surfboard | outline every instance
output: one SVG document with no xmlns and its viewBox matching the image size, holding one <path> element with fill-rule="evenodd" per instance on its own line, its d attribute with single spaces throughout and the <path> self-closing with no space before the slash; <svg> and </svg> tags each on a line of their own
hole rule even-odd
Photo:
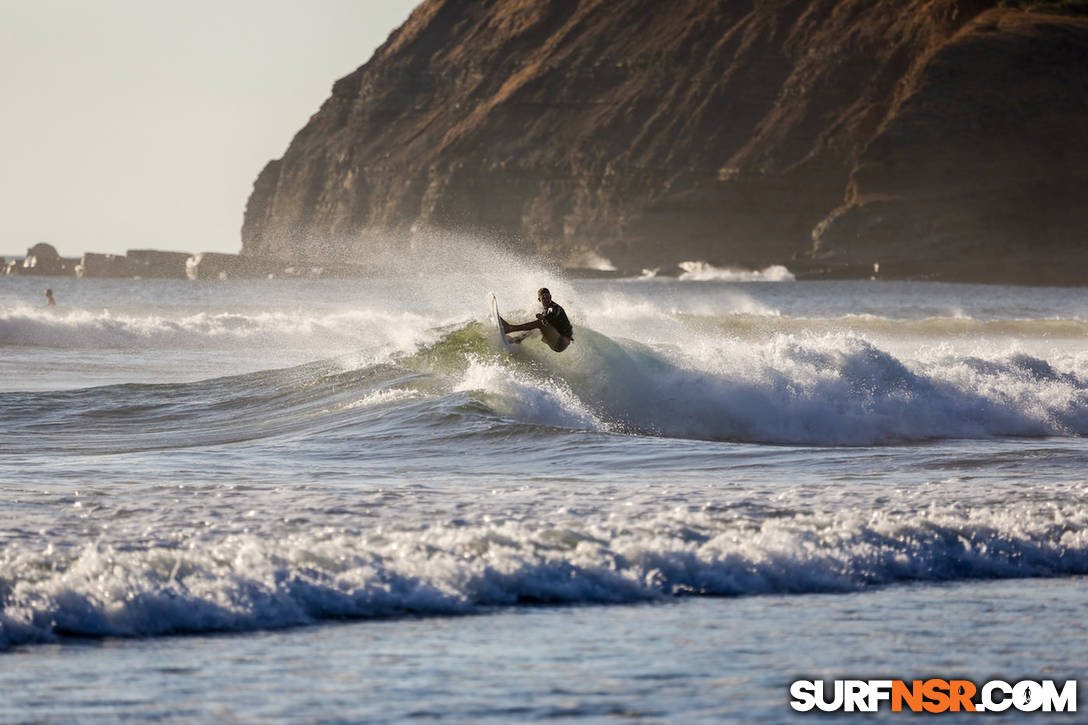
<svg viewBox="0 0 1088 725">
<path fill-rule="evenodd" d="M 494 292 L 489 292 L 488 296 L 490 309 L 490 320 L 495 326 L 498 337 L 504 349 L 510 350 L 512 343 L 509 337 L 504 333 L 498 307 L 496 296 Z"/>
</svg>

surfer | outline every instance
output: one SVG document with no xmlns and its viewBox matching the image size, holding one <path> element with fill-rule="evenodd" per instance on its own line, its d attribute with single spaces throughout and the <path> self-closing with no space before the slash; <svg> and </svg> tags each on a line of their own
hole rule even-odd
<svg viewBox="0 0 1088 725">
<path fill-rule="evenodd" d="M 561 352 L 567 348 L 573 340 L 573 328 L 563 308 L 552 300 L 550 291 L 546 288 L 540 288 L 538 292 L 538 299 L 544 309 L 543 313 L 538 313 L 535 321 L 517 325 L 512 325 L 501 319 L 503 333 L 540 329 L 544 340 L 554 352 Z"/>
<path fill-rule="evenodd" d="M 46 289 L 45 293 L 47 300 L 47 306 L 57 306 L 54 298 L 52 289 Z"/>
</svg>

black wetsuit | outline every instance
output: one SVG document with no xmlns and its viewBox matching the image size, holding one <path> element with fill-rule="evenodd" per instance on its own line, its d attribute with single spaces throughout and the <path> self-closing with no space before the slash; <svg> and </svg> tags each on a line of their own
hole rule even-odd
<svg viewBox="0 0 1088 725">
<path fill-rule="evenodd" d="M 550 306 L 546 308 L 544 312 L 537 315 L 538 319 L 554 327 L 562 336 L 573 339 L 573 328 L 564 310 L 559 304 L 552 302 Z"/>
</svg>

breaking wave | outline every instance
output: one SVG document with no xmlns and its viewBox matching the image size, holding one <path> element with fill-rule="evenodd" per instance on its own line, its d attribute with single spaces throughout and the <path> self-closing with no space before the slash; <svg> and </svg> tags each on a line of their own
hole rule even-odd
<svg viewBox="0 0 1088 725">
<path fill-rule="evenodd" d="M 381 617 L 414 614 L 466 614 L 514 604 L 647 602 L 673 596 L 729 596 L 775 593 L 839 592 L 909 581 L 1050 576 L 1088 573 L 1088 510 L 1083 505 L 1022 504 L 1005 507 L 906 513 L 872 512 L 793 512 L 712 511 L 633 514 L 487 523 L 452 520 L 420 527 L 328 528 L 277 534 L 184 535 L 166 545 L 89 543 L 71 552 L 7 545 L 0 557 L 0 648 L 66 636 L 140 636 L 278 628 L 337 618 Z"/>
<path fill-rule="evenodd" d="M 455 435 L 474 430 L 473 421 L 482 411 L 519 425 L 703 440 L 827 446 L 886 445 L 935 439 L 1088 435 L 1088 358 L 1058 354 L 1051 360 L 1017 351 L 963 353 L 937 348 L 902 357 L 851 334 L 803 338 L 782 334 L 757 344 L 742 339 L 692 336 L 689 347 L 652 346 L 579 327 L 574 345 L 558 356 L 537 339 L 528 339 L 511 355 L 500 350 L 483 323 L 472 323 L 449 331 L 431 331 L 434 342 L 417 342 L 413 352 L 397 352 L 386 362 L 355 362 L 352 357 L 195 383 L 97 388 L 65 393 L 0 393 L 10 415 L 0 414 L 10 436 L 31 436 L 45 415 L 53 427 L 64 421 L 80 432 L 80 445 L 93 445 L 101 434 L 134 445 L 142 438 L 170 438 L 183 432 L 193 440 L 207 442 L 215 430 L 231 440 L 322 426 L 327 415 L 379 407 L 389 416 L 409 407 L 448 411 L 438 429 Z M 169 430 L 157 430 L 161 420 L 173 421 Z M 412 415 L 396 425 L 414 426 Z"/>
<path fill-rule="evenodd" d="M 1066 359 L 1067 370 L 1022 352 L 988 357 L 937 352 L 906 361 L 864 340 L 844 335 L 802 340 L 783 335 L 761 346 L 738 342 L 705 343 L 705 349 L 667 352 L 583 330 L 572 348 L 558 358 L 527 344 L 520 360 L 470 359 L 462 386 L 482 390 L 489 405 L 504 414 L 539 424 L 562 424 L 605 431 L 712 440 L 821 445 L 880 445 L 940 438 L 983 438 L 1001 436 L 1088 435 L 1088 381 L 1083 360 Z M 556 411 L 566 412 L 565 424 Z"/>
</svg>

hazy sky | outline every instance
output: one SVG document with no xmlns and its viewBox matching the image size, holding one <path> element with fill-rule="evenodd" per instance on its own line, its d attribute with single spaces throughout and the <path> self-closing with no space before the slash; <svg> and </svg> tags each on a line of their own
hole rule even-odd
<svg viewBox="0 0 1088 725">
<path fill-rule="evenodd" d="M 80 256 L 84 251 L 123 252 L 130 248 L 238 252 L 244 206 L 256 177 L 266 162 L 282 155 L 293 136 L 329 95 L 333 82 L 363 64 L 392 31 L 406 19 L 419 0 L 0 0 L 0 227 L 0 254 L 22 253 L 38 240 L 53 243 L 64 256 Z"/>
</svg>

